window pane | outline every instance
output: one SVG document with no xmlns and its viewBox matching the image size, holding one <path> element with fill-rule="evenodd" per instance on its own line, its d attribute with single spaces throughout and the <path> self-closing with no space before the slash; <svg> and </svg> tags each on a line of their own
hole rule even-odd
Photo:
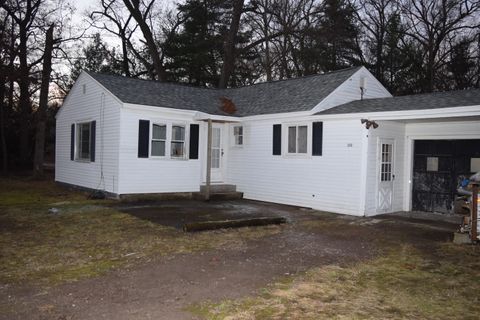
<svg viewBox="0 0 480 320">
<path fill-rule="evenodd" d="M 221 129 L 219 128 L 212 128 L 212 148 L 220 148 L 221 142 L 221 138 L 220 133 L 221 135 Z"/>
<path fill-rule="evenodd" d="M 172 142 L 171 145 L 171 156 L 174 157 L 183 157 L 184 153 L 184 142 Z"/>
<path fill-rule="evenodd" d="M 79 131 L 78 152 L 78 158 L 81 159 L 89 159 L 90 157 L 90 123 L 84 123 L 79 125 Z"/>
<path fill-rule="evenodd" d="M 152 141 L 152 156 L 165 156 L 165 141 Z"/>
<path fill-rule="evenodd" d="M 215 168 L 220 168 L 220 149 L 212 149 L 211 167 L 217 169 Z"/>
<path fill-rule="evenodd" d="M 241 126 L 235 126 L 234 129 L 234 135 L 243 135 L 243 127 Z"/>
<path fill-rule="evenodd" d="M 298 129 L 298 153 L 307 153 L 307 126 L 299 126 Z"/>
<path fill-rule="evenodd" d="M 235 141 L 236 141 L 236 145 L 243 145 L 243 136 L 239 135 L 241 136 L 236 136 Z"/>
<path fill-rule="evenodd" d="M 155 139 L 165 140 L 166 138 L 166 125 L 161 125 L 153 124 L 153 127 L 152 138 Z"/>
<path fill-rule="evenodd" d="M 294 126 L 288 128 L 288 152 L 291 153 L 295 153 L 296 151 L 296 127 Z"/>
<path fill-rule="evenodd" d="M 172 140 L 179 141 L 184 141 L 185 139 L 185 128 L 181 126 L 172 126 Z"/>
</svg>

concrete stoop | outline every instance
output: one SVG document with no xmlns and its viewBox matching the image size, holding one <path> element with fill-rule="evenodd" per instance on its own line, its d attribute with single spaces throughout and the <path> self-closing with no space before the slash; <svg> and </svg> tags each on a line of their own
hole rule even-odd
<svg viewBox="0 0 480 320">
<path fill-rule="evenodd" d="M 226 184 L 212 184 L 210 187 L 210 200 L 237 200 L 243 198 L 243 193 L 236 191 L 236 185 Z M 201 184 L 200 188 L 200 192 L 193 193 L 193 198 L 196 199 L 201 200 L 205 199 L 206 193 L 206 186 Z"/>
</svg>

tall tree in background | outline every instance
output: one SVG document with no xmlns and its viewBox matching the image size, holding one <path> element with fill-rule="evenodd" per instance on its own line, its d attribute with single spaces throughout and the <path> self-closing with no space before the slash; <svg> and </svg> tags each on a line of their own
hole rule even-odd
<svg viewBox="0 0 480 320">
<path fill-rule="evenodd" d="M 325 0 L 323 4 L 322 17 L 318 26 L 319 30 L 321 50 L 321 58 L 324 71 L 336 70 L 357 64 L 361 53 L 357 41 L 359 34 L 359 30 L 356 24 L 355 13 L 354 7 L 348 2 L 344 0 Z"/>
<path fill-rule="evenodd" d="M 54 24 L 51 24 L 48 28 L 46 32 L 45 46 L 43 56 L 43 60 L 41 82 L 39 106 L 36 112 L 36 126 L 35 143 L 33 172 L 35 177 L 39 178 L 43 177 L 44 171 L 43 169 L 45 152 L 45 137 L 47 117 L 47 112 L 49 97 L 49 91 L 52 68 L 52 58 L 54 47 Z"/>
<path fill-rule="evenodd" d="M 73 64 L 70 77 L 71 79 L 71 86 L 76 79 L 77 79 L 81 72 L 83 70 L 102 73 L 113 74 L 122 74 L 124 70 L 123 67 L 123 60 L 117 56 L 115 49 L 109 49 L 106 44 L 102 41 L 100 32 L 93 35 L 92 41 L 85 47 L 81 51 L 81 56 L 76 59 Z"/>
<path fill-rule="evenodd" d="M 6 1 L 1 4 L 3 8 L 14 21 L 18 28 L 18 36 L 19 40 L 18 47 L 19 71 L 18 83 L 20 92 L 19 105 L 20 114 L 19 135 L 19 161 L 22 166 L 28 165 L 31 152 L 30 145 L 31 147 L 30 137 L 31 115 L 32 111 L 30 91 L 30 70 L 38 61 L 29 63 L 29 41 L 33 34 L 34 23 L 40 6 L 43 0 L 26 0 L 21 2 L 11 1 Z"/>
<path fill-rule="evenodd" d="M 166 66 L 175 81 L 188 83 L 199 86 L 215 86 L 218 84 L 221 65 L 222 49 L 222 38 L 220 33 L 223 25 L 222 15 L 225 8 L 225 0 L 187 0 L 185 4 L 178 6 L 178 11 L 179 19 L 183 21 L 182 29 L 172 35 L 168 42 L 165 43 L 164 51 L 167 59 Z"/>
<path fill-rule="evenodd" d="M 425 63 L 423 68 L 425 77 L 422 86 L 422 90 L 426 92 L 431 92 L 435 89 L 435 85 L 437 73 L 453 49 L 447 44 L 461 33 L 467 33 L 480 27 L 480 19 L 473 17 L 480 12 L 480 1 L 476 0 L 439 0 L 435 1 L 427 0 L 404 0 L 402 7 L 402 12 L 406 19 L 409 28 L 405 32 L 409 37 L 415 40 L 425 53 L 424 56 Z"/>
<path fill-rule="evenodd" d="M 155 73 L 155 79 L 159 81 L 167 81 L 167 74 L 165 70 L 159 48 L 155 39 L 152 31 L 148 22 L 151 17 L 151 13 L 156 0 L 151 0 L 148 2 L 141 0 L 123 0 L 123 3 L 137 23 L 144 37 L 146 46 L 150 55 Z"/>
</svg>

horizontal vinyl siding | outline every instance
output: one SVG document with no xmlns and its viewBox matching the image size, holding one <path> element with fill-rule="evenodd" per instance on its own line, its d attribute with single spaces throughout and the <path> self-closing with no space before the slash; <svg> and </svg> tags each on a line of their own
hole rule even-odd
<svg viewBox="0 0 480 320">
<path fill-rule="evenodd" d="M 360 186 L 360 177 L 361 131 L 360 121 L 325 121 L 323 125 L 323 156 L 298 157 L 286 156 L 272 156 L 273 125 L 281 122 L 265 121 L 251 121 L 243 123 L 244 127 L 244 146 L 240 148 L 230 147 L 228 162 L 228 182 L 237 185 L 238 190 L 244 192 L 244 198 L 302 206 L 328 211 L 351 214 L 359 214 Z M 286 135 L 287 129 L 283 125 L 282 135 Z M 312 120 L 299 119 L 298 123 Z M 285 146 L 282 146 L 282 153 L 285 153 Z"/>
<path fill-rule="evenodd" d="M 315 108 L 315 112 L 317 112 L 331 108 L 352 101 L 361 99 L 360 82 L 361 77 L 365 77 L 365 89 L 363 97 L 365 99 L 388 97 L 391 96 L 381 84 L 366 70 L 361 69 L 342 84 L 328 97 L 318 106 Z"/>
<path fill-rule="evenodd" d="M 123 108 L 121 112 L 121 141 L 119 161 L 120 163 L 120 194 L 149 193 L 190 192 L 199 191 L 200 181 L 200 160 L 172 159 L 168 157 L 162 159 L 150 157 L 148 158 L 138 158 L 138 127 L 140 119 L 146 120 L 150 120 L 150 126 L 153 122 L 170 124 L 174 123 L 185 124 L 187 129 L 189 129 L 189 124 L 193 122 L 193 118 L 188 116 L 171 116 L 156 110 L 148 111 Z M 186 133 L 186 153 L 188 159 L 188 131 Z M 202 139 L 200 135 L 199 147 L 200 151 L 203 146 Z M 151 139 L 149 142 L 149 153 L 151 150 Z"/>
<path fill-rule="evenodd" d="M 110 94 L 85 74 L 82 74 L 69 94 L 57 116 L 56 125 L 56 156 L 55 177 L 56 181 L 89 188 L 104 189 L 109 192 L 117 193 L 118 181 L 118 171 L 119 117 L 121 104 Z M 71 124 L 80 122 L 96 120 L 95 162 L 86 162 L 70 161 L 70 142 Z M 104 106 L 104 121 L 101 121 L 101 105 L 102 93 L 105 93 Z M 101 168 L 103 158 L 103 181 L 101 181 Z M 82 86 L 86 84 L 86 91 L 84 95 Z M 102 139 L 104 146 L 102 155 Z"/>
<path fill-rule="evenodd" d="M 378 121 L 379 128 L 375 129 L 372 126 L 369 130 L 368 145 L 367 168 L 367 188 L 365 206 L 366 215 L 376 215 L 376 199 L 378 172 L 378 159 L 377 152 L 379 138 L 394 139 L 395 145 L 394 171 L 395 177 L 393 188 L 393 195 L 392 212 L 403 210 L 404 193 L 405 179 L 409 179 L 404 170 L 405 166 L 405 123 L 389 121 Z"/>
</svg>

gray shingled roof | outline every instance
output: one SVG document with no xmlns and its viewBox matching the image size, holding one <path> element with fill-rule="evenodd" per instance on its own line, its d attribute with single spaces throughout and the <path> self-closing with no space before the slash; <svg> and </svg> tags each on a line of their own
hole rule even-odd
<svg viewBox="0 0 480 320">
<path fill-rule="evenodd" d="M 341 105 L 316 113 L 317 114 L 336 114 L 359 113 L 400 111 L 434 109 L 465 106 L 480 105 L 480 89 L 472 89 L 470 90 L 464 90 L 411 95 L 394 97 L 359 100 L 354 101 Z"/>
<path fill-rule="evenodd" d="M 237 109 L 233 116 L 243 116 L 311 110 L 341 84 L 351 77 L 361 67 L 354 67 L 323 74 L 278 81 L 266 82 L 238 88 L 216 89 L 201 88 L 178 84 L 136 79 L 126 77 L 87 72 L 90 75 L 124 103 L 128 103 L 188 110 L 194 110 L 216 115 L 229 115 L 220 110 L 221 103 L 220 98 L 225 97 L 233 101 Z"/>
</svg>

